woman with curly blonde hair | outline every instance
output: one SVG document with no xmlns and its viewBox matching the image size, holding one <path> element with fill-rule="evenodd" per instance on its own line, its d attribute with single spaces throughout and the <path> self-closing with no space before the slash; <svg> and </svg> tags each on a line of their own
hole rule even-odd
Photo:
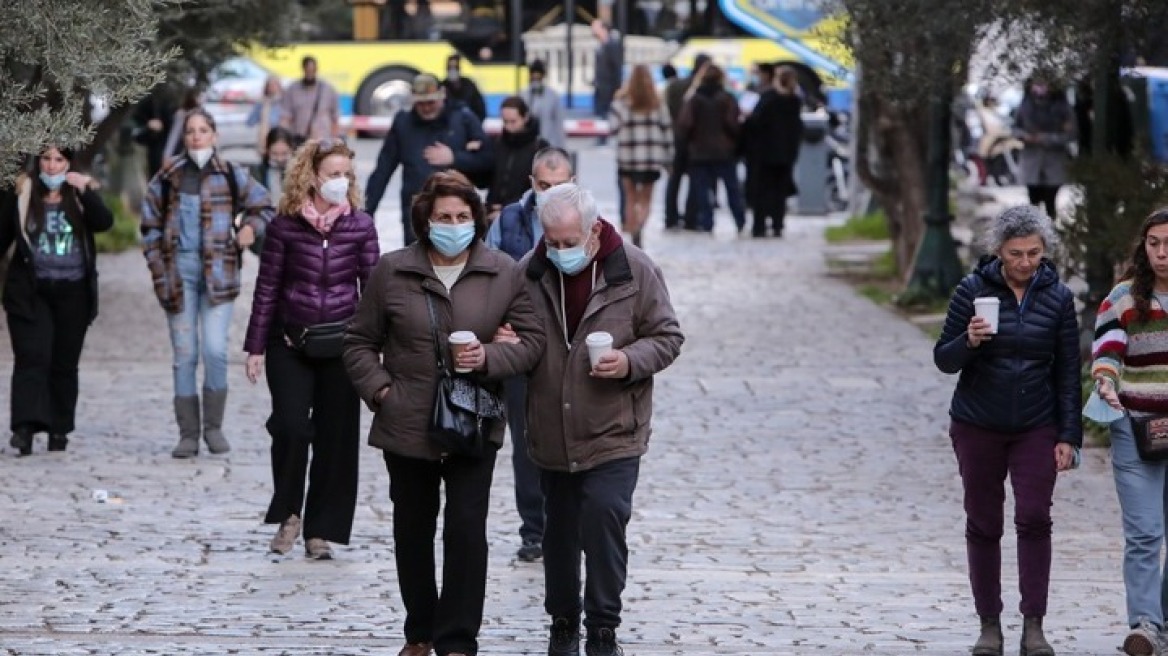
<svg viewBox="0 0 1168 656">
<path fill-rule="evenodd" d="M 634 244 L 639 247 L 642 243 L 641 230 L 648 217 L 655 183 L 660 178 L 660 169 L 667 169 L 672 162 L 673 142 L 672 123 L 666 106 L 660 99 L 647 66 L 640 64 L 634 68 L 626 85 L 618 95 L 609 113 L 610 130 L 617 142 L 618 175 L 625 200 L 622 221 L 625 232 L 632 235 Z"/>
<path fill-rule="evenodd" d="M 264 522 L 281 525 L 269 548 L 282 555 L 292 550 L 302 526 L 308 558 L 331 559 L 330 542 L 348 544 L 356 504 L 360 401 L 340 359 L 344 334 L 380 253 L 374 219 L 357 208 L 362 205 L 352 169 L 353 151 L 340 139 L 311 140 L 298 151 L 288 171 L 278 214 L 267 231 L 245 344 L 247 378 L 254 384 L 265 368 L 273 407 L 266 426 L 272 438 L 271 455 L 275 490 Z M 306 469 L 310 485 L 305 496 Z"/>
</svg>

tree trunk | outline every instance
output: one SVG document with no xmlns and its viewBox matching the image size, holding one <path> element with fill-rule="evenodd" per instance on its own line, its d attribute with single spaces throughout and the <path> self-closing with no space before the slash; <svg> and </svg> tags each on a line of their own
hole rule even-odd
<svg viewBox="0 0 1168 656">
<path fill-rule="evenodd" d="M 926 207 L 926 190 L 924 176 L 924 150 L 927 122 L 912 118 L 922 112 L 897 107 L 870 93 L 865 93 L 860 98 L 861 124 L 868 127 L 858 134 L 856 172 L 861 181 L 872 190 L 886 214 L 894 259 L 901 282 L 906 283 L 911 272 L 916 252 L 924 233 L 924 215 Z"/>
</svg>

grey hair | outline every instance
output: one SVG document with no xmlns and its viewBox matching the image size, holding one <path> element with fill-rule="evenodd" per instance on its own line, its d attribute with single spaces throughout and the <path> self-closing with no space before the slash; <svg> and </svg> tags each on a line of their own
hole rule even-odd
<svg viewBox="0 0 1168 656">
<path fill-rule="evenodd" d="M 548 169 L 555 170 L 565 167 L 574 174 L 570 157 L 567 152 L 559 148 L 553 147 L 549 147 L 539 150 L 535 155 L 532 162 L 532 174 L 534 175 L 536 168 L 540 166 L 546 166 Z"/>
<path fill-rule="evenodd" d="M 1005 243 L 1012 239 L 1037 235 L 1042 239 L 1046 253 L 1051 254 L 1059 247 L 1060 241 L 1051 219 L 1033 205 L 1017 205 L 1006 209 L 993 221 L 982 240 L 986 253 L 997 255 Z"/>
<path fill-rule="evenodd" d="M 578 220 L 585 235 L 591 230 L 598 218 L 598 211 L 595 199 L 591 193 L 582 187 L 574 183 L 564 183 L 553 187 L 548 190 L 543 201 L 537 208 L 540 220 L 545 227 L 569 220 Z"/>
</svg>

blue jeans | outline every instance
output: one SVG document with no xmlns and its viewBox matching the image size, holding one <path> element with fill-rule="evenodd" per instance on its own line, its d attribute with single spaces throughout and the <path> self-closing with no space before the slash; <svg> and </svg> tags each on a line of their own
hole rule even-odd
<svg viewBox="0 0 1168 656">
<path fill-rule="evenodd" d="M 173 360 L 175 396 L 180 397 L 198 396 L 196 374 L 200 353 L 204 364 L 204 389 L 211 391 L 227 390 L 227 344 L 234 303 L 211 304 L 203 274 L 202 255 L 198 252 L 179 252 L 178 269 L 183 288 L 183 307 L 180 313 L 168 314 L 169 331 L 173 349 Z"/>
<path fill-rule="evenodd" d="M 720 162 L 690 162 L 690 203 L 697 208 L 697 228 L 712 232 L 714 225 L 711 192 L 716 193 L 716 184 L 720 179 L 726 190 L 728 203 L 738 230 L 745 226 L 745 207 L 742 188 L 737 175 L 737 165 L 734 160 Z"/>
<path fill-rule="evenodd" d="M 1168 462 L 1145 462 L 1139 458 L 1129 417 L 1123 417 L 1110 425 L 1112 462 L 1116 488 L 1121 509 L 1125 543 L 1123 571 L 1129 625 L 1134 627 L 1144 618 L 1162 627 L 1165 618 L 1164 609 L 1168 607 L 1168 579 L 1164 578 L 1161 556 L 1161 549 L 1165 533 L 1166 486 Z"/>
</svg>

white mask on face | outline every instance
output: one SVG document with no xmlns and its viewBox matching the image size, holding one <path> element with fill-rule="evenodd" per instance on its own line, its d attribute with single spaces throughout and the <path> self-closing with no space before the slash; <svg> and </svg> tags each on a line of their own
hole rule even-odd
<svg viewBox="0 0 1168 656">
<path fill-rule="evenodd" d="M 200 169 L 204 167 L 214 154 L 214 148 L 203 148 L 201 149 L 189 149 L 188 154 L 197 166 Z"/>
<path fill-rule="evenodd" d="M 349 188 L 349 180 L 346 176 L 339 178 L 333 178 L 326 181 L 319 186 L 319 191 L 322 198 L 333 205 L 339 205 L 346 202 Z"/>
</svg>

